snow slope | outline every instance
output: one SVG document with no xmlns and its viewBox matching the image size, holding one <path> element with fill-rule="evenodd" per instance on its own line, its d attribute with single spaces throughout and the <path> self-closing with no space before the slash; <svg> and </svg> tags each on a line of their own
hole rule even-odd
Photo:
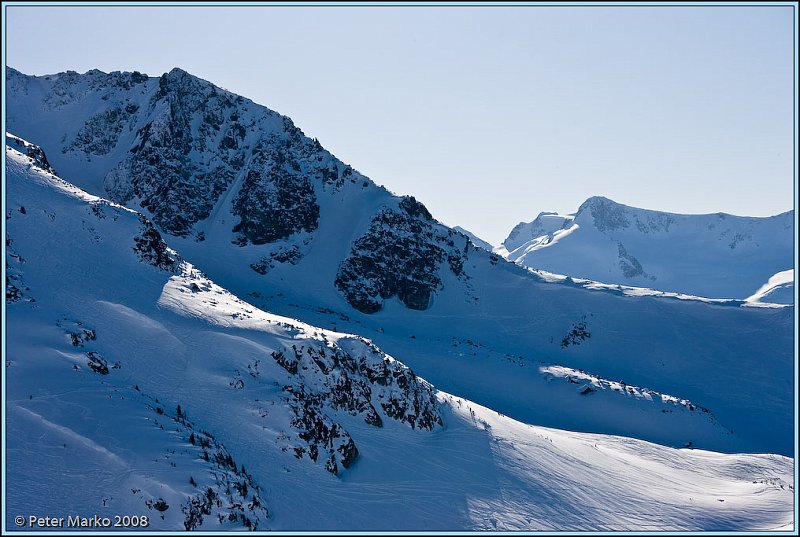
<svg viewBox="0 0 800 537">
<path fill-rule="evenodd" d="M 772 275 L 793 265 L 794 211 L 766 218 L 742 217 L 721 213 L 706 215 L 682 215 L 629 207 L 602 197 L 593 197 L 586 201 L 574 215 L 540 214 L 533 222 L 518 224 L 504 242 L 501 252 L 507 259 L 528 267 L 609 283 L 637 286 L 706 297 L 744 299 L 755 293 Z"/>
<path fill-rule="evenodd" d="M 369 530 L 764 530 L 793 527 L 793 460 L 779 455 L 727 455 L 692 449 L 677 449 L 620 437 L 574 433 L 526 425 L 472 402 L 438 391 L 363 338 L 319 328 L 260 310 L 221 288 L 168 247 L 147 219 L 130 210 L 86 193 L 45 170 L 36 148 L 14 139 L 6 150 L 7 180 L 7 297 L 7 529 L 16 515 L 84 516 L 145 515 L 150 529 Z M 551 368 L 545 372 L 554 379 L 581 373 Z M 737 313 L 745 309 L 722 306 L 721 311 Z"/>
<path fill-rule="evenodd" d="M 790 304 L 794 304 L 794 270 L 790 269 L 776 273 L 761 287 L 751 296 L 746 299 L 748 302 L 757 303 L 769 303 Z"/>
<path fill-rule="evenodd" d="M 44 147 L 53 166 L 68 180 L 98 195 L 109 195 L 150 217 L 176 250 L 225 288 L 259 308 L 323 327 L 366 336 L 441 388 L 524 422 L 579 431 L 626 435 L 675 447 L 688 445 L 726 452 L 793 453 L 793 310 L 737 300 L 713 300 L 580 280 L 524 269 L 472 244 L 464 235 L 440 224 L 414 198 L 394 196 L 337 159 L 276 113 L 176 69 L 156 79 L 135 73 L 64 73 L 39 78 L 8 71 L 8 124 Z M 549 214 L 545 229 L 561 227 L 569 218 Z M 553 375 L 554 368 L 579 374 Z"/>
</svg>

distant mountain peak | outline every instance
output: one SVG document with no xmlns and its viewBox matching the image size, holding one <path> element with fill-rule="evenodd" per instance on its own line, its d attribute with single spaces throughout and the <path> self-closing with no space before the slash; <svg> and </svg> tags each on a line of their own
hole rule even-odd
<svg viewBox="0 0 800 537">
<path fill-rule="evenodd" d="M 602 232 L 627 228 L 630 224 L 628 213 L 629 207 L 623 205 L 601 196 L 594 196 L 585 201 L 580 207 L 575 216 L 576 221 L 581 222 L 585 221 L 584 215 L 588 212 L 592 217 L 595 227 Z"/>
<path fill-rule="evenodd" d="M 597 196 L 592 196 L 586 199 L 581 205 L 578 212 L 582 209 L 589 206 L 598 205 L 609 205 L 607 204 L 616 205 L 623 205 L 609 198 L 604 196 L 596 195 Z"/>
<path fill-rule="evenodd" d="M 186 76 L 190 76 L 193 78 L 198 78 L 193 75 L 192 75 L 183 69 L 179 67 L 176 66 L 171 69 L 166 74 L 170 76 L 181 77 Z"/>
<path fill-rule="evenodd" d="M 720 213 L 698 215 L 680 214 L 628 206 L 602 196 L 592 196 L 582 203 L 574 215 L 560 216 L 543 212 L 530 224 L 521 223 L 513 229 L 504 243 L 508 259 L 532 268 L 609 283 L 653 287 L 661 290 L 715 298 L 747 298 L 771 276 L 791 264 L 793 211 L 770 217 L 743 217 Z"/>
</svg>

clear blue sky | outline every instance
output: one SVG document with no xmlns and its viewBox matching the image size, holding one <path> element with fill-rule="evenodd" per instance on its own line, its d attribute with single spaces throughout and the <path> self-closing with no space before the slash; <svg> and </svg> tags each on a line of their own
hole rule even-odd
<svg viewBox="0 0 800 537">
<path fill-rule="evenodd" d="M 137 70 L 155 76 L 177 66 L 291 117 L 297 125 L 346 162 L 398 194 L 412 194 L 425 203 L 439 220 L 466 228 L 497 245 L 517 222 L 532 220 L 541 211 L 574 212 L 587 197 L 600 194 L 630 205 L 684 213 L 723 212 L 759 216 L 775 214 L 793 207 L 793 7 L 543 7 L 21 7 L 7 6 L 7 64 L 28 74 L 45 74 L 69 70 Z"/>
</svg>

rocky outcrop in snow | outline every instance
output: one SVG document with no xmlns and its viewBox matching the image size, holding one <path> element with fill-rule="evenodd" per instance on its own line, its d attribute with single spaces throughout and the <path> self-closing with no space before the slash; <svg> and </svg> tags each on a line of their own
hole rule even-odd
<svg viewBox="0 0 800 537">
<path fill-rule="evenodd" d="M 54 175 L 57 175 L 56 171 L 50 164 L 43 150 L 38 146 L 20 138 L 10 133 L 6 133 L 6 142 L 9 147 L 12 147 L 29 158 L 40 168 L 45 171 Z"/>
<path fill-rule="evenodd" d="M 260 142 L 255 150 L 241 187 L 233 205 L 233 213 L 241 219 L 232 230 L 238 234 L 236 244 L 263 244 L 286 238 L 301 231 L 313 232 L 318 227 L 319 209 L 313 187 L 308 177 L 300 172 L 301 168 L 290 151 L 274 143 Z"/>
<path fill-rule="evenodd" d="M 463 276 L 463 266 L 470 242 L 462 236 L 435 222 L 426 208 L 412 197 L 406 197 L 401 200 L 397 209 L 385 208 L 374 217 L 367 232 L 354 243 L 350 256 L 341 264 L 335 282 L 337 287 L 353 307 L 365 313 L 374 313 L 383 308 L 383 300 L 397 296 L 409 309 L 424 310 L 430 306 L 434 294 L 443 284 L 438 272 L 445 260 L 450 271 L 457 276 Z"/>
</svg>

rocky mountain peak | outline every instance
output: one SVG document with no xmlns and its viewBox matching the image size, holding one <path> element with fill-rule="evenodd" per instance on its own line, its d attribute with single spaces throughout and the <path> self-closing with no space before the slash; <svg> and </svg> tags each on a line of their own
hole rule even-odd
<svg viewBox="0 0 800 537">
<path fill-rule="evenodd" d="M 345 238 L 352 242 L 351 255 L 342 260 L 334 284 L 361 311 L 377 311 L 382 300 L 397 295 L 408 308 L 428 309 L 434 292 L 443 286 L 438 270 L 445 262 L 456 275 L 461 276 L 466 242 L 456 233 L 439 224 L 424 205 L 411 196 L 397 198 L 334 157 L 315 139 L 308 138 L 289 118 L 219 88 L 176 67 L 157 79 L 136 73 L 108 75 L 65 73 L 43 81 L 45 100 L 54 104 L 49 110 L 62 110 L 66 103 L 87 102 L 94 114 L 63 125 L 59 158 L 93 169 L 103 178 L 101 194 L 144 213 L 163 234 L 203 241 L 210 216 L 218 214 L 215 224 L 226 226 L 233 246 L 244 247 L 291 242 L 277 247 L 291 250 L 293 264 L 300 261 L 307 246 L 321 224 L 324 205 L 340 212 L 341 200 L 349 196 L 365 200 L 374 195 L 385 197 L 378 212 L 346 216 L 371 222 L 366 235 Z M 354 297 L 364 293 L 374 298 L 367 301 Z M 357 292 L 361 280 L 373 282 Z M 22 90 L 11 93 L 24 101 Z M 263 266 L 258 261 L 244 266 Z M 24 82 L 32 78 L 20 75 Z"/>
<path fill-rule="evenodd" d="M 585 222 L 587 215 L 590 215 L 595 227 L 601 232 L 612 231 L 629 227 L 630 223 L 627 212 L 627 207 L 602 196 L 594 196 L 586 200 L 580 207 L 575 217 L 577 222 Z"/>
</svg>

